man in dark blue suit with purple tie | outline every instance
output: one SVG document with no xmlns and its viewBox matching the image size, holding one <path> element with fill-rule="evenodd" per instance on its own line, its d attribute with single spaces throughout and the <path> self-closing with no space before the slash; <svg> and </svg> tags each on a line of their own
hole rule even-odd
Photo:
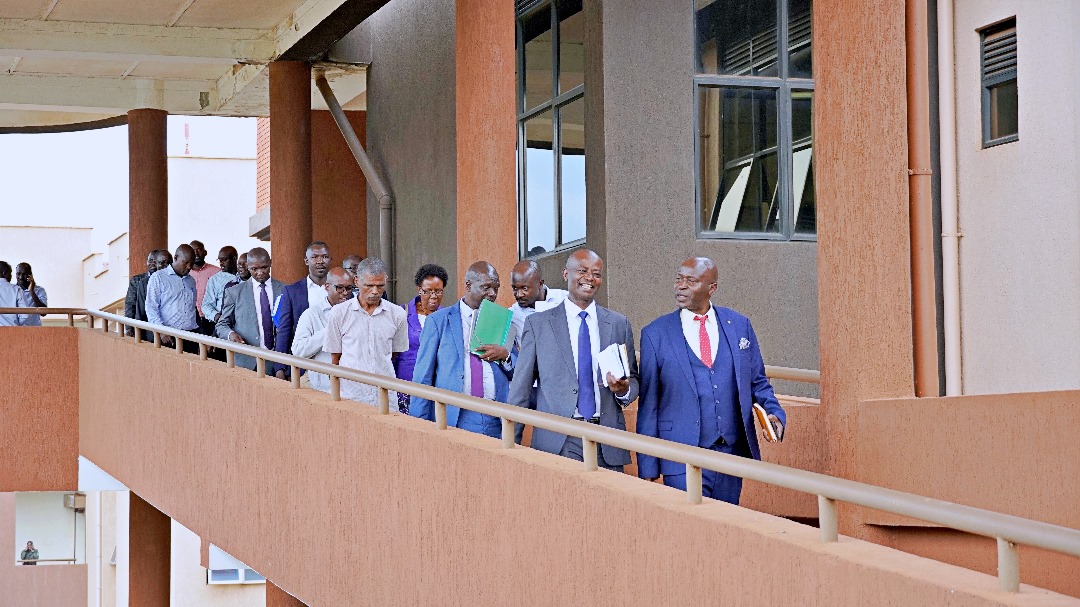
<svg viewBox="0 0 1080 607">
<path fill-rule="evenodd" d="M 778 437 L 783 438 L 786 415 L 776 398 L 766 375 L 757 340 L 749 319 L 733 310 L 711 305 L 711 297 L 716 290 L 718 273 L 714 262 L 707 258 L 691 258 L 679 267 L 675 282 L 675 296 L 678 310 L 660 317 L 644 328 L 641 335 L 639 408 L 637 422 L 638 433 L 725 453 L 760 459 L 752 405 L 755 401 L 765 409 Z M 685 464 L 638 454 L 639 477 L 653 481 L 662 475 L 665 485 L 686 490 Z M 738 505 L 742 484 L 741 478 L 703 469 L 703 495 Z"/>
</svg>

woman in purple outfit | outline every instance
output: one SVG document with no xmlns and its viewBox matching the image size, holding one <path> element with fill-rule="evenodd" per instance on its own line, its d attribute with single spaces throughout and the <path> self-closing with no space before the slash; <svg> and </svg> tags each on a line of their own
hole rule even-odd
<svg viewBox="0 0 1080 607">
<path fill-rule="evenodd" d="M 398 356 L 395 365 L 396 375 L 399 379 L 412 380 L 421 332 L 428 316 L 439 309 L 448 279 L 447 271 L 443 267 L 433 264 L 426 264 L 416 272 L 414 281 L 417 287 L 418 293 L 405 307 L 407 311 L 409 342 L 409 349 Z M 409 395 L 398 392 L 398 408 L 401 413 L 408 415 Z"/>
</svg>

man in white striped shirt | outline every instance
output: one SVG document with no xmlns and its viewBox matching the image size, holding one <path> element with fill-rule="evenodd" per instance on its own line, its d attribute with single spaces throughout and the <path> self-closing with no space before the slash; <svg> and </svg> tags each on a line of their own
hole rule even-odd
<svg viewBox="0 0 1080 607">
<path fill-rule="evenodd" d="M 331 363 L 331 354 L 323 349 L 328 316 L 333 306 L 351 299 L 354 282 L 353 276 L 345 269 L 339 267 L 329 270 L 324 286 L 326 295 L 302 313 L 298 321 L 291 345 L 291 351 L 296 356 Z M 329 392 L 329 379 L 327 375 L 315 372 L 310 372 L 302 376 L 301 383 L 310 382 L 310 387 L 325 392 Z"/>
</svg>

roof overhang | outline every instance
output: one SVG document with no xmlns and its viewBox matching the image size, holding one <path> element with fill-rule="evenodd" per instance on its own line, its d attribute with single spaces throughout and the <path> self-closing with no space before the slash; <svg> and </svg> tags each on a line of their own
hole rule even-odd
<svg viewBox="0 0 1080 607">
<path fill-rule="evenodd" d="M 269 112 L 268 63 L 278 59 L 311 61 L 327 77 L 346 109 L 364 109 L 367 67 L 361 64 L 319 63 L 329 48 L 389 0 L 265 0 L 258 3 L 200 0 L 7 0 L 0 4 L 0 132 L 85 128 L 113 124 L 131 109 L 152 108 L 183 115 L 266 116 Z M 313 90 L 313 109 L 326 109 L 320 96 Z"/>
</svg>

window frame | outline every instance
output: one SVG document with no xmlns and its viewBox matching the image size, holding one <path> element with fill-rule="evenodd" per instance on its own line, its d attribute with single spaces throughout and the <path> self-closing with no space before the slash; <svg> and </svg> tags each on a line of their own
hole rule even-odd
<svg viewBox="0 0 1080 607">
<path fill-rule="evenodd" d="M 1019 107 L 1018 64 L 1019 54 L 1016 15 L 979 28 L 975 31 L 979 36 L 979 70 L 982 129 L 981 148 L 985 149 L 1014 142 L 1019 140 Z M 991 138 L 991 89 L 1010 81 L 1017 83 L 1017 132 L 997 138 Z M 986 62 L 985 46 L 987 37 L 1009 29 L 1014 29 L 1016 62 L 1011 70 L 988 78 L 985 76 Z"/>
<path fill-rule="evenodd" d="M 586 219 L 586 237 L 563 243 L 562 170 L 562 109 L 572 103 L 584 99 L 585 83 L 580 84 L 565 92 L 559 92 L 559 76 L 561 67 L 560 48 L 559 15 L 555 0 L 519 0 L 515 8 L 516 67 L 518 76 L 516 80 L 517 192 L 519 259 L 534 259 L 576 248 L 586 243 L 588 224 Z M 555 244 L 552 248 L 536 255 L 529 256 L 528 225 L 526 190 L 528 165 L 526 161 L 527 153 L 525 127 L 527 121 L 551 109 L 553 130 L 552 149 L 554 157 L 553 168 L 553 196 Z M 551 16 L 551 81 L 553 97 L 531 108 L 525 108 L 525 50 L 521 20 L 549 7 Z"/>
<path fill-rule="evenodd" d="M 793 140 L 792 105 L 792 92 L 814 92 L 815 84 L 813 79 L 788 77 L 790 57 L 790 20 L 788 0 L 777 0 L 777 76 L 747 76 L 728 74 L 706 74 L 697 72 L 698 50 L 696 33 L 692 41 L 691 68 L 694 74 L 692 81 L 694 153 L 695 225 L 696 239 L 703 240 L 802 241 L 817 242 L 817 233 L 800 233 L 795 231 L 794 210 L 794 176 L 793 157 L 795 144 Z M 701 90 L 709 88 L 771 89 L 775 91 L 777 114 L 777 192 L 781 199 L 777 232 L 722 232 L 706 229 L 702 217 L 703 213 L 701 161 Z M 697 17 L 695 3 L 690 3 L 691 16 L 697 32 Z M 811 49 L 813 42 L 813 32 L 811 32 Z"/>
</svg>

